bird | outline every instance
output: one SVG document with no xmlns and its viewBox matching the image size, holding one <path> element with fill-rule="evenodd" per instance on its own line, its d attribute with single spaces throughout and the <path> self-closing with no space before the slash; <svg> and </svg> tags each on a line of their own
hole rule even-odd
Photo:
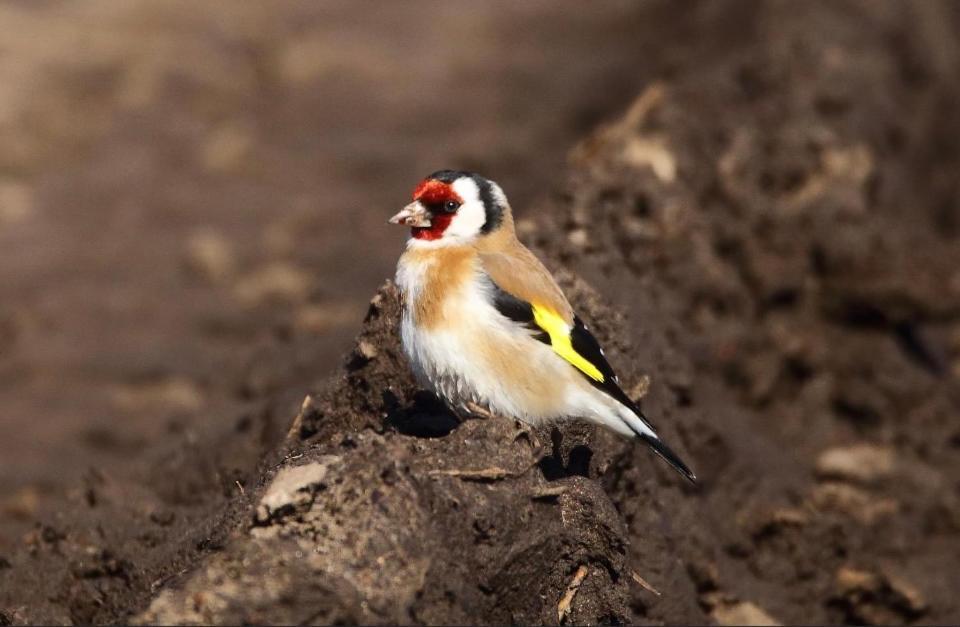
<svg viewBox="0 0 960 627">
<path fill-rule="evenodd" d="M 690 482 L 696 483 L 696 475 L 662 439 L 634 401 L 624 392 L 599 343 L 574 310 L 548 269 L 517 237 L 511 207 L 500 185 L 476 173 L 457 170 L 439 170 L 426 177 L 414 189 L 411 201 L 388 222 L 410 228 L 410 236 L 397 265 L 395 281 L 401 295 L 400 336 L 402 348 L 419 385 L 434 393 L 458 414 L 484 413 L 513 417 L 529 425 L 550 424 L 569 419 L 584 419 L 625 436 L 638 438 Z"/>
</svg>

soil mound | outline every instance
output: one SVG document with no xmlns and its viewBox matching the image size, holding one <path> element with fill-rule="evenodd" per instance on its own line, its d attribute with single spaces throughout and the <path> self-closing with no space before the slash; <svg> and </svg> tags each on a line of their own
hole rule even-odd
<svg viewBox="0 0 960 627">
<path fill-rule="evenodd" d="M 552 432 L 550 428 L 533 429 L 508 418 L 459 420 L 429 395 L 416 390 L 397 342 L 399 303 L 396 288 L 388 283 L 372 300 L 361 335 L 345 362 L 344 373 L 316 398 L 309 397 L 292 426 L 283 460 L 266 473 L 252 515 L 225 547 L 183 582 L 162 592 L 138 620 L 149 623 L 326 622 L 458 624 L 476 622 L 554 623 L 560 618 L 580 622 L 622 622 L 630 619 L 629 588 L 637 586 L 625 562 L 628 542 L 625 525 L 598 478 L 630 444 L 576 423 Z M 585 285 L 568 278 L 569 290 L 588 318 L 609 329 L 614 320 Z"/>
<path fill-rule="evenodd" d="M 958 12 L 953 4 L 841 4 L 745 3 L 726 13 L 732 38 L 706 39 L 702 54 L 644 90 L 622 118 L 599 130 L 575 148 L 567 187 L 524 214 L 518 230 L 558 274 L 575 307 L 596 332 L 627 389 L 701 479 L 693 489 L 643 447 L 581 424 L 562 425 L 560 434 L 527 428 L 509 418 L 460 422 L 415 388 L 396 343 L 397 295 L 389 283 L 375 297 L 341 373 L 307 401 L 280 445 L 269 439 L 261 466 L 223 473 L 232 447 L 251 447 L 250 432 L 195 444 L 195 458 L 178 457 L 165 468 L 182 488 L 163 491 L 165 509 L 157 508 L 157 490 L 117 494 L 93 476 L 80 497 L 109 503 L 94 515 L 38 528 L 28 552 L 0 562 L 0 584 L 22 582 L 0 596 L 0 622 L 136 619 L 140 622 L 707 623 L 956 623 L 960 524 L 960 211 L 955 173 L 960 165 Z M 111 514 L 143 519 L 145 539 L 119 535 L 102 522 Z M 30 577 L 44 594 L 22 592 Z"/>
</svg>

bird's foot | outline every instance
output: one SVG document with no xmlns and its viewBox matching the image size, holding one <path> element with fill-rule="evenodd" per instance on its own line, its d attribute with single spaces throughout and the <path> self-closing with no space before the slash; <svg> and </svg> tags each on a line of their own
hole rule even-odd
<svg viewBox="0 0 960 627">
<path fill-rule="evenodd" d="M 468 418 L 490 419 L 495 418 L 495 415 L 487 409 L 474 402 L 469 401 L 463 406 L 469 414 Z"/>
</svg>

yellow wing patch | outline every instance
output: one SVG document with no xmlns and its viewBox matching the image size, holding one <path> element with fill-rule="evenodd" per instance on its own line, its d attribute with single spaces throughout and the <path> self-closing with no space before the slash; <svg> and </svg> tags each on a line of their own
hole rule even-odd
<svg viewBox="0 0 960 627">
<path fill-rule="evenodd" d="M 532 305 L 534 322 L 549 335 L 552 347 L 557 354 L 589 377 L 599 382 L 604 382 L 604 376 L 597 367 L 581 355 L 573 348 L 567 323 L 555 312 L 536 305 Z"/>
</svg>

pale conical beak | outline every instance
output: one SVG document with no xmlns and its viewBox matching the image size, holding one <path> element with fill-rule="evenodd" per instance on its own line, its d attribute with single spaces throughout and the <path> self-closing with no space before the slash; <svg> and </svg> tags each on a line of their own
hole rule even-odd
<svg viewBox="0 0 960 627">
<path fill-rule="evenodd" d="M 398 213 L 389 219 L 389 223 L 414 227 L 431 227 L 430 214 L 422 204 L 418 201 L 410 204 L 405 207 Z"/>
</svg>

